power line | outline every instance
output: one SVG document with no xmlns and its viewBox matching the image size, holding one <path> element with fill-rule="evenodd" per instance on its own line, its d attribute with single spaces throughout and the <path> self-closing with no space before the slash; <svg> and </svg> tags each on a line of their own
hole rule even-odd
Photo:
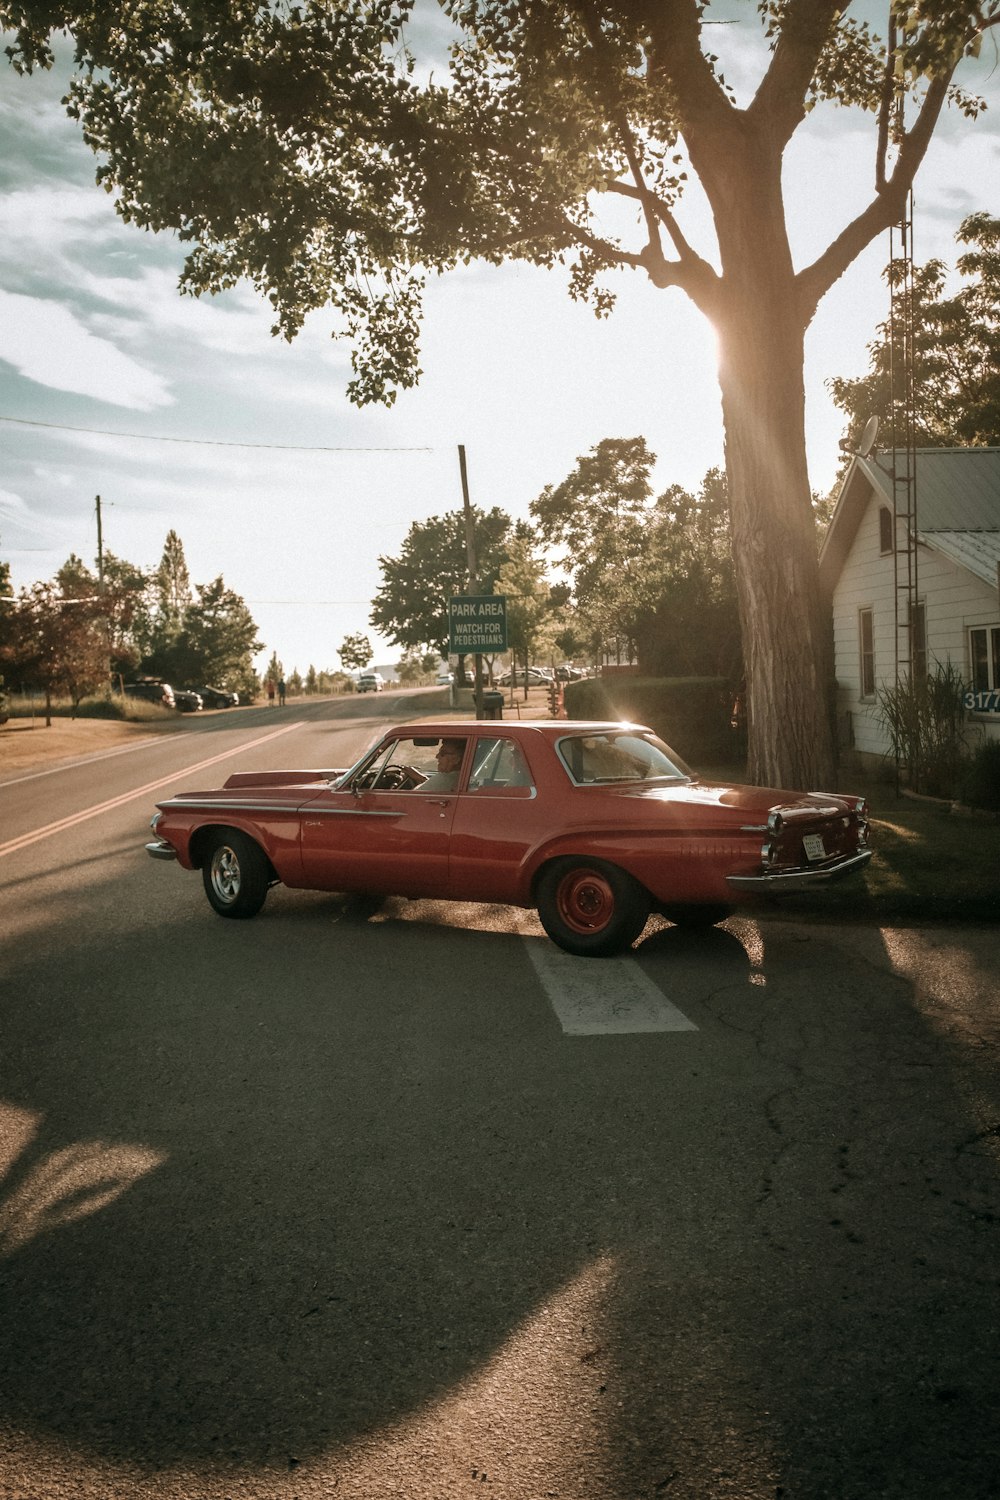
<svg viewBox="0 0 1000 1500">
<path fill-rule="evenodd" d="M 242 442 L 227 440 L 196 439 L 170 436 L 119 432 L 16 418 L 0 414 L 0 421 L 42 429 L 81 433 L 135 441 L 146 441 L 196 446 L 219 446 L 235 448 L 326 453 L 428 453 L 434 451 L 430 446 L 395 447 L 391 446 L 327 446 Z"/>
</svg>

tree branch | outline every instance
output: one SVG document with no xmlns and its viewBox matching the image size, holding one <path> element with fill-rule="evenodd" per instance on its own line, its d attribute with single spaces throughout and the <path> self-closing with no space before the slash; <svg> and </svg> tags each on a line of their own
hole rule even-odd
<svg viewBox="0 0 1000 1500">
<path fill-rule="evenodd" d="M 747 116 L 768 133 L 772 143 L 784 148 L 805 116 L 805 98 L 834 21 L 845 7 L 842 0 L 790 0 L 784 11 L 779 35 L 769 67 L 747 112 Z"/>
<path fill-rule="evenodd" d="M 914 125 L 902 141 L 896 165 L 884 188 L 844 230 L 812 265 L 803 269 L 796 278 L 802 313 L 806 323 L 810 321 L 821 298 L 874 238 L 902 218 L 906 196 L 912 186 L 916 172 L 925 155 L 938 119 L 947 97 L 954 68 L 932 79 Z"/>
<path fill-rule="evenodd" d="M 665 203 L 656 195 L 646 190 L 646 194 L 657 217 L 664 225 L 678 255 L 678 271 L 683 271 L 685 281 L 678 275 L 674 276 L 668 284 L 682 285 L 700 305 L 704 306 L 701 296 L 709 287 L 715 288 L 718 284 L 718 278 L 714 268 L 695 251 L 683 233 L 677 220 Z M 627 183 L 612 181 L 607 186 L 607 191 L 631 198 L 641 197 L 640 192 Z M 700 288 L 700 296 L 695 296 L 695 288 Z M 667 266 L 665 258 L 661 257 L 662 265 Z"/>
</svg>

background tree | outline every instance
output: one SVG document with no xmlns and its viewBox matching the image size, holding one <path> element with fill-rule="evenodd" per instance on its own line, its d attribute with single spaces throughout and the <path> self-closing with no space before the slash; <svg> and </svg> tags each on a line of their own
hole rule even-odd
<svg viewBox="0 0 1000 1500">
<path fill-rule="evenodd" d="M 605 439 L 578 461 L 575 470 L 558 485 L 548 486 L 530 507 L 542 541 L 562 551 L 557 563 L 570 575 L 575 606 L 588 623 L 589 633 L 603 653 L 619 661 L 631 661 L 637 653 L 640 631 L 649 613 L 647 553 L 647 528 L 653 515 L 651 475 L 656 460 L 643 439 Z"/>
<path fill-rule="evenodd" d="M 725 474 L 717 469 L 708 472 L 696 497 L 675 485 L 658 498 L 648 532 L 645 593 L 649 600 L 648 613 L 640 629 L 640 662 L 649 673 L 668 676 L 697 675 L 723 676 L 736 683 L 742 678 L 742 653 L 730 534 L 728 491 Z"/>
<path fill-rule="evenodd" d="M 1000 0 L 934 0 L 891 16 L 886 47 L 837 0 L 763 0 L 757 11 L 771 54 L 753 97 L 741 108 L 720 70 L 702 0 L 620 4 L 607 0 L 446 0 L 455 35 L 450 74 L 413 64 L 410 5 L 358 0 L 293 6 L 208 6 L 197 0 L 152 0 L 127 12 L 76 0 L 54 9 L 44 0 L 0 0 L 0 21 L 17 33 L 9 55 L 21 70 L 51 61 L 48 31 L 55 17 L 74 33 L 78 66 L 68 104 L 103 161 L 98 174 L 125 218 L 151 229 L 174 228 L 193 246 L 182 280 L 186 291 L 217 291 L 247 277 L 270 298 L 281 333 L 291 337 L 312 309 L 332 305 L 354 345 L 354 400 L 387 400 L 418 377 L 417 333 L 424 276 L 479 257 L 496 262 L 512 257 L 550 266 L 573 255 L 570 289 L 606 314 L 614 298 L 598 276 L 611 267 L 638 269 L 658 287 L 683 290 L 714 327 L 717 339 L 736 572 L 751 704 L 750 774 L 775 784 L 825 785 L 833 769 L 833 736 L 826 707 L 828 667 L 805 448 L 803 342 L 819 301 L 866 245 L 904 215 L 907 195 L 949 95 L 972 117 L 978 105 L 952 89 L 955 67 L 999 18 Z M 808 266 L 794 268 L 782 197 L 782 156 L 809 109 L 822 98 L 871 112 L 875 182 L 872 196 Z M 681 193 L 689 171 L 698 176 L 714 220 L 715 245 L 700 253 L 683 231 Z M 630 244 L 603 229 L 623 202 L 636 210 Z"/>
<path fill-rule="evenodd" d="M 179 640 L 184 626 L 185 613 L 192 601 L 193 595 L 182 542 L 175 530 L 171 529 L 167 534 L 160 562 L 151 576 L 150 587 L 153 602 L 150 616 L 145 656 L 160 664 L 157 669 L 163 672 L 172 671 L 175 678 L 180 675 L 177 665 Z"/>
<path fill-rule="evenodd" d="M 277 655 L 276 651 L 273 650 L 264 672 L 264 676 L 265 682 L 269 681 L 274 683 L 276 690 L 278 682 L 282 680 L 284 676 L 284 669 L 283 664 Z"/>
<path fill-rule="evenodd" d="M 4 651 L 10 666 L 11 680 L 21 688 L 40 688 L 45 694 L 46 724 L 50 726 L 53 697 L 64 693 L 71 697 L 75 709 L 88 693 L 106 683 L 107 665 L 106 639 L 91 608 L 65 596 L 55 582 L 39 582 L 19 592 L 13 608 Z"/>
<path fill-rule="evenodd" d="M 343 666 L 347 671 L 362 670 L 371 662 L 373 653 L 370 640 L 365 634 L 355 633 L 345 638 L 338 652 Z"/>
<path fill-rule="evenodd" d="M 184 611 L 181 627 L 175 638 L 157 646 L 143 662 L 143 669 L 179 685 L 211 685 L 217 683 L 249 695 L 256 691 L 257 679 L 253 669 L 253 657 L 262 647 L 255 623 L 243 599 L 226 586 L 221 575 L 208 584 L 196 586 L 193 599 Z"/>
<path fill-rule="evenodd" d="M 131 676 L 139 662 L 153 647 L 154 628 L 150 608 L 150 578 L 145 571 L 107 551 L 103 559 L 103 580 L 75 554 L 71 555 L 57 572 L 55 582 L 62 595 L 88 602 L 91 618 L 100 620 L 106 644 L 107 666 L 112 676 Z"/>
<path fill-rule="evenodd" d="M 192 599 L 192 588 L 181 539 L 174 529 L 170 529 L 167 534 L 161 560 L 153 576 L 153 583 L 160 614 L 164 622 L 179 631 L 186 610 Z"/>
<path fill-rule="evenodd" d="M 544 563 L 535 555 L 535 542 L 528 527 L 516 527 L 508 545 L 509 555 L 498 574 L 496 592 L 506 596 L 507 634 L 512 666 L 520 662 L 526 669 L 535 657 L 547 618 L 550 592 Z M 524 694 L 526 700 L 528 692 L 527 675 L 525 671 Z M 512 675 L 512 695 L 516 678 Z"/>
<path fill-rule="evenodd" d="M 728 489 L 724 472 L 710 470 L 697 497 L 676 485 L 654 500 L 650 476 L 657 460 L 642 438 L 603 440 L 560 485 L 548 487 L 531 507 L 544 541 L 566 549 L 559 562 L 570 573 L 576 610 L 568 645 L 579 643 L 582 633 L 592 646 L 619 659 L 636 660 L 641 671 L 655 675 L 741 675 L 741 645 L 731 545 Z"/>
<path fill-rule="evenodd" d="M 898 316 L 878 326 L 878 337 L 869 347 L 869 374 L 856 379 L 832 378 L 827 384 L 837 405 L 849 416 L 849 425 L 841 444 L 847 462 L 858 446 L 867 419 L 878 417 L 882 445 L 893 443 L 892 372 L 895 368 L 897 400 L 904 359 L 902 331 L 907 322 L 912 329 L 913 365 L 912 370 L 913 420 L 917 447 L 1000 445 L 1000 220 L 982 212 L 965 218 L 955 238 L 970 248 L 957 258 L 957 270 L 965 283 L 950 293 L 948 268 L 937 259 L 913 270 L 911 294 L 905 289 L 902 262 L 889 263 L 885 279 L 897 288 Z"/>
<path fill-rule="evenodd" d="M 404 648 L 433 649 L 443 657 L 448 655 L 449 635 L 447 604 L 450 597 L 468 593 L 468 565 L 464 512 L 457 511 L 412 524 L 397 558 L 379 556 L 383 583 L 374 598 L 369 623 L 387 639 Z M 496 506 L 487 512 L 471 508 L 476 540 L 479 592 L 490 593 L 507 554 L 506 545 L 511 519 Z"/>
</svg>

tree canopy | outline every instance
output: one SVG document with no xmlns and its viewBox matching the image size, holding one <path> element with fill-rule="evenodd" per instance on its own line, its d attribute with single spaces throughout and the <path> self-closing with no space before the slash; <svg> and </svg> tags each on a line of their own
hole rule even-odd
<svg viewBox="0 0 1000 1500">
<path fill-rule="evenodd" d="M 676 485 L 654 498 L 651 476 L 657 460 L 644 439 L 606 439 L 578 460 L 576 468 L 558 485 L 548 486 L 530 507 L 543 541 L 561 552 L 558 560 L 572 581 L 572 597 L 588 637 L 620 660 L 637 660 L 641 670 L 662 675 L 721 675 L 739 679 L 741 654 L 729 530 L 728 494 L 724 474 L 710 470 L 697 497 Z"/>
<path fill-rule="evenodd" d="M 130 679 L 139 672 L 168 680 L 179 686 L 225 684 L 247 693 L 254 690 L 253 656 L 261 647 L 254 621 L 243 599 L 226 586 L 221 575 L 206 585 L 186 587 L 187 601 L 164 599 L 162 567 L 148 572 L 106 551 L 102 557 L 101 577 L 73 553 L 51 579 L 20 590 L 0 615 L 0 655 L 14 684 L 43 688 L 48 696 L 65 691 L 77 705 L 85 695 L 107 690 L 110 677 Z M 175 532 L 169 532 L 166 551 L 183 564 L 183 547 Z"/>
<path fill-rule="evenodd" d="M 876 340 L 869 346 L 870 366 L 868 374 L 857 379 L 835 378 L 828 382 L 835 402 L 851 419 L 841 447 L 848 453 L 855 451 L 868 418 L 878 417 L 883 443 L 892 444 L 893 396 L 902 405 L 903 332 L 909 329 L 913 438 L 920 447 L 1000 445 L 1000 219 L 981 213 L 966 217 L 955 238 L 968 248 L 957 258 L 956 269 L 963 281 L 952 290 L 947 266 L 938 259 L 914 269 L 911 286 L 906 285 L 902 262 L 889 263 L 885 277 L 897 287 L 898 315 L 880 325 Z"/>
<path fill-rule="evenodd" d="M 10 59 L 22 70 L 50 61 L 49 28 L 62 25 L 73 33 L 78 65 L 68 104 L 101 160 L 98 175 L 126 219 L 150 229 L 174 229 L 191 248 L 181 282 L 187 292 L 218 291 L 246 277 L 272 302 L 276 330 L 291 337 L 311 310 L 330 306 L 353 345 L 355 401 L 387 400 L 419 375 L 418 334 L 424 279 L 473 258 L 567 265 L 570 290 L 605 315 L 614 301 L 605 272 L 624 267 L 690 296 L 717 336 L 735 569 L 748 676 L 751 775 L 777 784 L 826 785 L 833 770 L 825 615 L 818 588 L 814 528 L 805 449 L 804 339 L 820 299 L 863 249 L 904 214 L 908 193 L 946 100 L 974 118 L 978 102 L 954 87 L 955 69 L 1000 17 L 1000 0 L 931 0 L 889 15 L 884 41 L 841 0 L 766 0 L 755 10 L 765 53 L 750 99 L 738 101 L 713 50 L 712 19 L 701 0 L 442 0 L 452 39 L 450 57 L 416 54 L 431 29 L 412 26 L 412 0 L 153 0 L 125 9 L 76 0 L 0 0 L 0 20 L 15 33 Z M 810 109 L 824 99 L 870 113 L 874 185 L 869 198 L 809 264 L 794 267 L 782 196 L 783 154 Z M 682 226 L 682 190 L 692 174 L 699 179 L 712 214 L 715 243 L 697 248 Z"/>
<path fill-rule="evenodd" d="M 397 557 L 379 556 L 383 582 L 373 601 L 369 623 L 387 639 L 404 648 L 425 649 L 431 647 L 446 657 L 449 645 L 448 598 L 469 592 L 467 536 L 463 511 L 456 511 L 412 525 Z M 494 582 L 507 555 L 506 545 L 510 529 L 510 518 L 496 506 L 487 512 L 472 506 L 477 552 L 478 592 L 492 593 Z"/>
<path fill-rule="evenodd" d="M 359 632 L 346 636 L 339 649 L 338 654 L 344 667 L 347 671 L 360 670 L 367 666 L 372 659 L 373 654 L 370 639 L 365 635 Z"/>
</svg>

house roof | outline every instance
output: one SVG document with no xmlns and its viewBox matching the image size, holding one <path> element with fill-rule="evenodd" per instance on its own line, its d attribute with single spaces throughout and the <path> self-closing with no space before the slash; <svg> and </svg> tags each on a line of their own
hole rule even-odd
<svg viewBox="0 0 1000 1500">
<path fill-rule="evenodd" d="M 995 584 L 1000 553 L 1000 447 L 917 449 L 915 457 L 915 517 L 917 538 L 985 581 Z M 843 482 L 832 519 L 820 552 L 820 576 L 831 590 L 845 562 L 865 510 L 876 495 L 891 507 L 893 502 L 893 455 L 891 451 L 854 458 Z M 905 472 L 901 454 L 897 459 L 899 473 Z"/>
<path fill-rule="evenodd" d="M 943 531 L 925 532 L 920 528 L 918 537 L 950 559 L 987 583 L 992 585 L 997 582 L 1000 565 L 1000 531 Z"/>
</svg>

